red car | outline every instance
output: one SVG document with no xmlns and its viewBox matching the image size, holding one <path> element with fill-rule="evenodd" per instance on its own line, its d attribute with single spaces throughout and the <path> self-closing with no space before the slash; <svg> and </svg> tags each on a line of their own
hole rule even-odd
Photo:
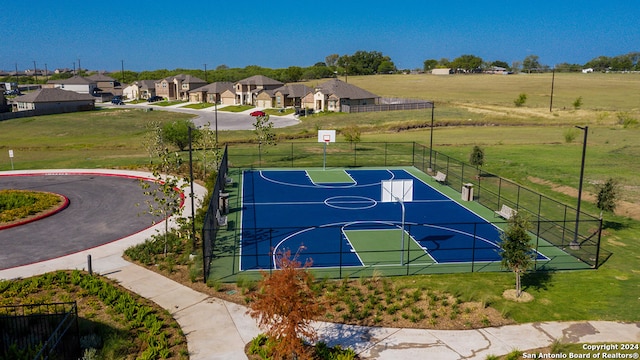
<svg viewBox="0 0 640 360">
<path fill-rule="evenodd" d="M 258 117 L 262 117 L 266 116 L 266 113 L 263 111 L 255 111 L 250 113 L 250 116 Z"/>
</svg>

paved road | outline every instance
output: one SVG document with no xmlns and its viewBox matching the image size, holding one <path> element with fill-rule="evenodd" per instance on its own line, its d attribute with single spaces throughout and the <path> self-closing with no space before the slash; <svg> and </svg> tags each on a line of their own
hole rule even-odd
<svg viewBox="0 0 640 360">
<path fill-rule="evenodd" d="M 120 239 L 145 229 L 153 225 L 153 216 L 142 213 L 146 210 L 145 203 L 146 199 L 138 179 L 115 176 L 102 176 L 94 174 L 90 175 L 0 176 L 0 189 L 25 189 L 52 192 L 66 196 L 70 201 L 69 206 L 63 211 L 38 221 L 11 228 L 0 230 L 0 270 L 55 258 L 98 246 Z"/>
<path fill-rule="evenodd" d="M 180 104 L 178 107 L 174 106 L 162 106 L 143 104 L 128 104 L 123 107 L 136 108 L 151 108 L 155 111 L 168 111 L 192 114 L 197 116 L 192 121 L 198 128 L 210 123 L 210 128 L 214 130 L 217 118 L 218 130 L 254 130 L 253 124 L 256 120 L 248 114 L 256 108 L 240 113 L 234 113 L 226 111 L 217 111 L 212 107 L 201 110 L 183 108 L 184 104 Z M 275 128 L 282 128 L 298 124 L 299 122 L 292 114 L 285 116 L 270 116 L 270 119 L 273 123 Z M 99 106 L 119 108 L 123 106 L 119 106 L 108 104 L 100 104 Z"/>
</svg>

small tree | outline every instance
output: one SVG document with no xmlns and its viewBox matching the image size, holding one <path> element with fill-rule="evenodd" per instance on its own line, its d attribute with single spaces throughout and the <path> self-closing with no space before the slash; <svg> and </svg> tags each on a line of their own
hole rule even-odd
<svg viewBox="0 0 640 360">
<path fill-rule="evenodd" d="M 520 107 L 524 105 L 525 104 L 527 99 L 527 95 L 524 93 L 520 93 L 522 94 L 519 94 L 518 98 L 514 100 L 514 103 L 516 107 Z"/>
<path fill-rule="evenodd" d="M 221 159 L 222 155 L 217 143 L 215 132 L 210 129 L 210 125 L 208 122 L 206 127 L 199 130 L 199 135 L 195 142 L 198 149 L 199 147 L 199 154 L 201 159 L 203 170 L 203 179 L 207 179 L 208 170 L 217 168 Z"/>
<path fill-rule="evenodd" d="M 192 122 L 188 120 L 177 120 L 170 123 L 165 124 L 162 130 L 163 138 L 168 142 L 173 144 L 181 150 L 179 151 L 184 151 L 188 147 L 189 143 L 189 127 L 193 126 Z M 194 140 L 198 138 L 198 129 L 192 129 L 192 137 Z"/>
<path fill-rule="evenodd" d="M 322 312 L 316 295 L 311 288 L 314 276 L 306 269 L 311 266 L 312 262 L 309 258 L 302 267 L 298 260 L 300 248 L 292 258 L 290 249 L 276 254 L 276 264 L 278 269 L 271 274 L 263 272 L 259 291 L 253 294 L 248 312 L 252 318 L 257 319 L 259 327 L 266 329 L 267 335 L 276 341 L 273 357 L 275 359 L 286 359 L 290 357 L 294 359 L 310 359 L 311 355 L 305 349 L 303 339 L 314 341 L 317 337 L 316 331 L 311 325 L 311 320 Z"/>
<path fill-rule="evenodd" d="M 581 96 L 580 96 L 573 102 L 573 106 L 575 110 L 576 110 L 580 109 L 583 103 L 583 100 Z"/>
<path fill-rule="evenodd" d="M 479 167 L 481 167 L 484 163 L 484 152 L 479 146 L 475 145 L 472 150 L 471 155 L 470 153 L 469 163 L 474 166 Z"/>
<path fill-rule="evenodd" d="M 269 119 L 269 114 L 264 116 L 257 116 L 254 125 L 254 133 L 258 142 L 259 148 L 259 157 L 261 160 L 262 145 L 276 145 L 276 136 L 273 130 L 273 123 Z"/>
<path fill-rule="evenodd" d="M 597 197 L 597 206 L 600 210 L 604 211 L 611 212 L 615 211 L 619 194 L 619 188 L 618 181 L 610 177 L 606 182 L 599 186 Z"/>
<path fill-rule="evenodd" d="M 152 163 L 153 158 L 160 155 L 160 154 L 164 148 L 164 143 L 163 132 L 159 121 L 153 120 L 145 124 L 147 131 L 144 136 L 143 141 L 143 146 L 147 151 L 149 155 L 149 162 Z"/>
<path fill-rule="evenodd" d="M 354 143 L 360 142 L 361 140 L 361 131 L 359 127 L 355 125 L 351 125 L 341 130 L 341 132 L 343 135 L 346 141 L 347 141 L 351 144 L 351 148 L 353 148 Z"/>
<path fill-rule="evenodd" d="M 521 275 L 526 272 L 532 263 L 534 258 L 534 253 L 529 234 L 529 230 L 531 226 L 528 220 L 522 215 L 517 213 L 509 219 L 507 229 L 502 233 L 500 245 L 501 250 L 500 254 L 502 258 L 501 263 L 503 268 L 511 269 L 516 275 L 516 296 L 519 298 L 522 292 L 521 287 Z"/>
<path fill-rule="evenodd" d="M 147 213 L 165 220 L 164 245 L 164 255 L 166 256 L 167 250 L 168 236 L 169 216 L 176 214 L 180 210 L 182 203 L 182 198 L 181 193 L 187 185 L 188 181 L 170 175 L 178 170 L 182 162 L 181 158 L 176 154 L 171 154 L 166 147 L 160 155 L 160 162 L 153 166 L 153 175 L 155 182 L 151 183 L 141 179 L 141 186 L 144 191 L 144 195 L 149 197 L 145 201 L 148 210 Z M 184 219 L 178 218 L 177 223 L 185 223 Z"/>
</svg>

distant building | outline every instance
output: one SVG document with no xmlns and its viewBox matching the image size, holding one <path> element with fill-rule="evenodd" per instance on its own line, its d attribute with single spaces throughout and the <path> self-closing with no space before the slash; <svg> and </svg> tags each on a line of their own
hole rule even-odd
<svg viewBox="0 0 640 360">
<path fill-rule="evenodd" d="M 593 73 L 594 71 L 594 69 L 592 68 L 585 68 L 587 69 L 582 69 L 582 73 Z"/>
<path fill-rule="evenodd" d="M 125 98 L 130 99 L 147 99 L 151 97 L 156 95 L 155 82 L 154 80 L 139 80 L 141 81 L 136 81 L 122 90 L 122 94 Z"/>
<path fill-rule="evenodd" d="M 86 111 L 95 109 L 95 98 L 87 94 L 80 94 L 73 91 L 68 91 L 57 88 L 44 88 L 15 98 L 10 101 L 14 111 L 22 111 L 35 110 L 37 115 L 41 115 L 68 112 Z"/>
<path fill-rule="evenodd" d="M 98 88 L 97 83 L 86 78 L 77 75 L 67 79 L 51 80 L 47 81 L 47 87 L 59 88 L 64 90 L 71 91 L 81 94 L 87 94 L 91 95 L 95 94 Z"/>
<path fill-rule="evenodd" d="M 181 74 L 175 76 L 171 76 L 156 82 L 155 83 L 155 88 L 156 96 L 160 96 L 168 99 L 169 100 L 189 100 L 189 91 L 191 91 L 207 84 L 207 82 L 194 76 Z"/>
<path fill-rule="evenodd" d="M 453 72 L 451 68 L 437 68 L 431 70 L 431 74 L 436 75 L 448 75 L 453 74 Z"/>
</svg>

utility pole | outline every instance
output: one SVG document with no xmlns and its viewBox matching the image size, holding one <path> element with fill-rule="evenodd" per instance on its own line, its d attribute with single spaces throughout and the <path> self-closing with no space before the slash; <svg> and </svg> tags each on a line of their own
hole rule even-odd
<svg viewBox="0 0 640 360">
<path fill-rule="evenodd" d="M 550 110 L 548 111 L 552 112 L 553 99 L 554 91 L 555 70 L 555 66 L 552 73 L 551 94 L 550 97 Z"/>
</svg>

